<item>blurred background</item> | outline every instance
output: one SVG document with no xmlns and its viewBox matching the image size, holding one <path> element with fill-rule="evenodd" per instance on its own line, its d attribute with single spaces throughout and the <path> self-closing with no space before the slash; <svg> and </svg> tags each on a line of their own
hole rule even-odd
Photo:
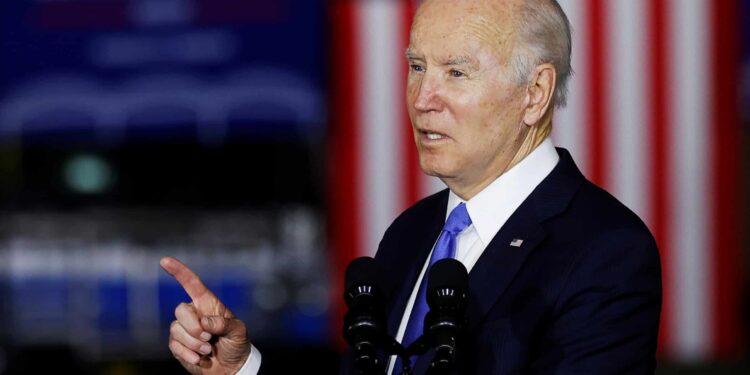
<svg viewBox="0 0 750 375">
<path fill-rule="evenodd" d="M 233 311 L 249 323 L 251 339 L 262 352 L 267 373 L 337 372 L 340 349 L 341 286 L 345 264 L 355 256 L 373 254 L 382 233 L 398 213 L 420 198 L 444 186 L 420 174 L 404 107 L 405 49 L 415 2 L 394 0 L 18 0 L 0 2 L 0 317 L 0 374 L 40 374 L 63 370 L 84 374 L 184 374 L 167 349 L 167 331 L 177 304 L 188 299 L 174 280 L 158 268 L 159 257 L 173 255 L 190 265 Z M 655 233 L 662 252 L 665 294 L 658 373 L 742 373 L 750 371 L 747 345 L 750 304 L 748 240 L 750 167 L 750 2 L 743 0 L 561 0 L 574 28 L 574 74 L 568 106 L 556 113 L 554 140 L 571 151 L 581 170 L 636 211 Z"/>
</svg>

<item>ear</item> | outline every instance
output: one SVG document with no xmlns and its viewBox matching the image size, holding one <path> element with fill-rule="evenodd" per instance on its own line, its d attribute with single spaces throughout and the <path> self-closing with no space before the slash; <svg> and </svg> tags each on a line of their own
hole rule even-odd
<svg viewBox="0 0 750 375">
<path fill-rule="evenodd" d="M 536 67 L 530 78 L 527 88 L 526 106 L 523 118 L 524 124 L 528 126 L 534 126 L 543 118 L 552 103 L 556 82 L 556 71 L 554 66 L 550 63 L 544 63 Z"/>
</svg>

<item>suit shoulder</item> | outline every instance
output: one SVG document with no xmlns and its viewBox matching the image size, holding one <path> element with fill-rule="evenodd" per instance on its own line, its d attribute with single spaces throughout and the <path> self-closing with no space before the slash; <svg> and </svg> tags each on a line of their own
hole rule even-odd
<svg viewBox="0 0 750 375">
<path fill-rule="evenodd" d="M 628 261 L 656 266 L 660 263 L 656 241 L 649 229 L 636 214 L 613 196 L 589 181 L 585 181 L 579 188 L 562 214 L 547 222 L 546 228 L 551 239 L 555 244 L 563 259 L 575 260 L 583 256 L 592 256 L 600 260 L 623 256 Z"/>
<path fill-rule="evenodd" d="M 447 204 L 448 190 L 445 189 L 420 200 L 402 212 L 393 222 L 390 226 L 394 226 L 408 224 L 415 220 L 421 220 L 427 217 L 434 217 L 436 211 L 444 210 Z"/>
<path fill-rule="evenodd" d="M 444 211 L 447 204 L 448 194 L 448 189 L 445 189 L 420 200 L 402 212 L 390 225 L 386 231 L 384 237 L 397 232 L 408 229 L 416 222 L 424 222 L 435 218 L 436 213 Z"/>
<path fill-rule="evenodd" d="M 652 237 L 650 231 L 638 215 L 608 192 L 589 181 L 585 181 L 571 202 L 570 207 L 570 219 L 574 219 L 577 223 L 585 224 L 586 231 L 592 234 L 599 232 L 626 231 L 634 233 L 638 233 Z"/>
</svg>

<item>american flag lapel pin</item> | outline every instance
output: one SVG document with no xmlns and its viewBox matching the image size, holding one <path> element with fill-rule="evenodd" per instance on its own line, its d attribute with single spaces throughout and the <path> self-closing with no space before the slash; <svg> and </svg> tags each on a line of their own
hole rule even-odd
<svg viewBox="0 0 750 375">
<path fill-rule="evenodd" d="M 517 247 L 521 247 L 522 243 L 523 243 L 523 239 L 521 239 L 515 238 L 517 239 L 513 239 L 510 243 L 510 246 Z"/>
</svg>

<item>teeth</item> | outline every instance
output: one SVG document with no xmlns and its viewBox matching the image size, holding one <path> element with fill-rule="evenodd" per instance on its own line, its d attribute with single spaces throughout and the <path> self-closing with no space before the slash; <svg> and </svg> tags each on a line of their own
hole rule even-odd
<svg viewBox="0 0 750 375">
<path fill-rule="evenodd" d="M 443 138 L 443 136 L 439 134 L 435 133 L 427 133 L 427 135 L 428 139 L 433 140 L 435 140 Z"/>
</svg>

